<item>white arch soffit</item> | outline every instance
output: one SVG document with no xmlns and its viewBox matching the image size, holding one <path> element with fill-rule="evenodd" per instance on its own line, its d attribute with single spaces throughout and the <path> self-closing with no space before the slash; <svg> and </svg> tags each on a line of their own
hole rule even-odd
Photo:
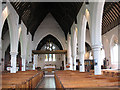
<svg viewBox="0 0 120 90">
<path fill-rule="evenodd" d="M 87 19 L 85 15 L 87 13 L 85 12 L 86 11 L 86 6 L 85 3 L 82 5 L 82 8 L 80 9 L 80 12 L 78 13 L 78 15 L 77 15 L 77 20 L 78 20 L 78 38 L 80 38 L 78 40 L 80 39 L 81 43 L 83 41 L 83 39 L 87 38 L 85 36 L 87 35 L 85 33 L 86 33 L 86 24 L 87 24 Z M 81 48 L 79 48 L 80 49 L 80 51 L 84 51 L 85 48 L 80 45 L 79 47 L 81 47 Z M 81 37 L 83 37 L 82 39 Z M 86 41 L 84 40 L 84 41 Z M 81 30 L 80 30 L 81 29 Z M 85 31 L 84 30 L 85 30 Z M 82 36 L 81 35 L 82 35 Z M 79 42 L 79 41 L 78 41 Z"/>
<path fill-rule="evenodd" d="M 2 29 L 5 21 L 10 13 L 9 8 L 8 10 L 8 6 L 6 6 L 2 12 L 1 16 L 2 20 L 1 25 L 1 29 L 0 34 L 2 34 Z"/>
<path fill-rule="evenodd" d="M 4 23 L 8 16 L 9 16 L 10 12 L 14 11 L 17 16 L 19 17 L 19 16 L 13 7 L 8 1 L 6 4 L 6 6 L 2 12 L 2 16 L 1 14 L 2 20 L 2 29 L 4 24 Z"/>
<path fill-rule="evenodd" d="M 8 21 L 9 28 L 10 36 L 10 44 L 12 52 L 17 52 L 18 48 L 19 34 L 19 29 L 18 31 L 19 27 L 18 23 L 19 17 L 19 16 L 15 10 L 9 2 L 6 3 L 10 12 L 13 12 L 9 14 L 7 19 Z"/>
<path fill-rule="evenodd" d="M 101 24 L 102 26 L 102 19 L 104 6 L 105 0 L 100 1 L 100 0 L 97 1 L 99 2 L 90 2 L 89 6 L 90 4 L 89 8 L 90 18 L 90 27 L 91 31 L 90 29 L 91 33 L 90 36 L 91 34 L 91 43 L 94 45 L 101 45 L 102 47 L 101 42 L 102 44 L 101 40 L 102 42 L 101 38 L 102 40 L 101 35 L 100 37 L 101 33 L 100 26 L 102 28 Z M 94 35 L 99 35 L 98 37 L 94 38 Z M 93 26 L 94 24 L 94 28 Z"/>
<path fill-rule="evenodd" d="M 14 18 L 14 17 L 19 18 L 18 14 L 17 13 L 9 2 L 8 3 L 7 1 L 6 6 L 2 12 L 1 19 L 2 19 L 1 24 L 2 25 L 1 28 L 0 35 L 2 34 L 2 29 L 6 19 L 8 18 L 8 19 L 11 23 L 11 18 Z M 14 21 L 12 21 L 11 25 L 16 22 L 15 21 L 14 19 L 13 19 Z M 13 12 L 15 14 L 11 15 L 10 14 L 13 14 L 9 12 Z M 12 32 L 14 32 L 9 30 L 9 34 Z M 19 36 L 16 36 L 16 38 L 19 38 Z M 11 27 L 8 23 L 9 28 Z M 10 37 L 11 39 L 11 34 Z M 10 15 L 10 17 L 8 16 Z M 0 36 L 0 37 L 1 37 L 2 36 Z M 14 40 L 13 39 L 13 41 L 14 41 Z M 10 40 L 10 42 L 11 42 L 11 41 Z M 12 45 L 11 44 L 11 46 L 12 46 Z"/>
<path fill-rule="evenodd" d="M 20 37 L 21 50 L 21 54 L 26 55 L 27 49 L 27 29 L 23 22 L 21 22 L 21 29 L 19 33 Z"/>
<path fill-rule="evenodd" d="M 39 40 L 40 41 L 36 44 L 35 49 L 36 50 L 38 45 L 42 39 L 48 35 L 52 35 L 53 36 L 59 41 L 62 46 L 63 50 L 65 50 L 65 48 L 63 44 L 61 42 L 59 38 L 51 33 L 47 33 L 49 34 L 46 34 L 42 36 L 41 37 Z"/>
</svg>

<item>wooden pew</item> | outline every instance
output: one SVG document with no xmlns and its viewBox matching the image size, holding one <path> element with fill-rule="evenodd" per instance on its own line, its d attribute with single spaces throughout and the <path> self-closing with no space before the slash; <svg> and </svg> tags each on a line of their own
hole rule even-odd
<svg viewBox="0 0 120 90">
<path fill-rule="evenodd" d="M 4 90 L 5 89 L 6 90 L 6 88 L 8 89 L 12 88 L 10 89 L 17 89 L 21 88 L 22 90 L 25 89 L 30 89 L 35 88 L 40 80 L 42 79 L 43 75 L 43 71 L 22 71 L 18 72 L 13 74 L 14 73 L 3 73 L 2 76 L 2 89 Z"/>
<path fill-rule="evenodd" d="M 91 88 L 104 87 L 102 88 L 109 87 L 116 87 L 120 84 L 117 83 L 120 81 L 117 77 L 107 77 L 103 75 L 97 75 L 97 76 L 92 73 L 81 73 L 77 71 L 56 71 L 55 73 L 55 77 L 56 87 L 59 88 L 63 89 L 68 88 L 89 88 L 93 87 Z"/>
</svg>

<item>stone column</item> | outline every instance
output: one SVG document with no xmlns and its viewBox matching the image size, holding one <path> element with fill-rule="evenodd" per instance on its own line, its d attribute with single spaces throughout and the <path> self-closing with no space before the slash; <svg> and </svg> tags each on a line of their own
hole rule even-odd
<svg viewBox="0 0 120 90">
<path fill-rule="evenodd" d="M 77 55 L 76 54 L 77 50 L 76 52 L 77 46 L 77 28 L 75 26 L 73 33 L 73 45 L 72 43 L 73 47 L 72 45 L 73 49 L 72 52 L 73 64 L 73 70 L 76 70 L 76 57 Z"/>
<path fill-rule="evenodd" d="M 82 23 L 78 23 L 78 30 L 79 28 L 78 35 L 78 43 L 79 57 L 80 63 L 80 67 L 79 71 L 81 72 L 85 72 L 84 61 L 85 47 L 86 31 L 86 26 L 87 20 L 85 16 L 86 15 L 83 15 L 80 21 Z"/>
<path fill-rule="evenodd" d="M 2 56 L 2 47 L 0 44 L 0 71 L 2 71 L 2 60 L 1 62 Z M 1 41 L 0 43 L 1 44 Z"/>
<path fill-rule="evenodd" d="M 94 58 L 94 74 L 97 75 L 101 75 L 101 61 L 100 52 L 102 47 L 100 46 L 95 45 L 97 46 L 92 46 Z"/>
<path fill-rule="evenodd" d="M 2 29 L 2 15 L 1 17 L 2 13 L 2 1 L 0 1 L 0 64 L 3 62 L 1 62 L 2 54 L 2 41 L 1 43 L 2 39 L 1 41 Z M 0 65 L 0 71 L 2 70 L 2 65 Z"/>
<path fill-rule="evenodd" d="M 1 18 L 2 14 L 1 16 L 2 12 L 2 1 L 0 1 L 0 64 L 3 62 L 1 62 L 2 54 L 2 49 L 1 44 L 2 46 L 1 41 L 2 29 L 2 16 Z M 0 65 L 0 86 L 0 90 L 2 90 L 2 74 L 1 73 L 2 69 L 2 65 Z"/>
<path fill-rule="evenodd" d="M 25 69 L 26 65 L 26 57 L 23 55 L 21 55 L 22 61 L 22 71 L 23 71 L 27 70 Z"/>
<path fill-rule="evenodd" d="M 34 57 L 33 60 L 33 70 L 35 70 L 37 58 L 37 55 L 32 56 Z"/>
<path fill-rule="evenodd" d="M 84 59 L 84 57 L 85 51 L 81 52 L 79 52 L 79 60 L 80 64 L 79 71 L 81 72 L 85 72 Z"/>
<path fill-rule="evenodd" d="M 72 62 L 71 53 L 71 37 L 68 33 L 67 42 L 67 64 L 71 67 L 67 69 L 70 70 L 72 70 L 73 69 L 72 64 L 73 66 Z"/>
<path fill-rule="evenodd" d="M 95 64 L 94 67 L 94 74 L 97 75 L 101 75 L 101 62 L 100 51 L 102 47 L 102 39 L 101 41 L 102 37 L 101 39 L 102 33 L 101 29 L 102 31 L 102 19 L 104 6 L 105 0 L 100 1 L 102 2 L 94 2 L 90 3 L 91 9 L 89 10 L 90 12 L 90 21 L 89 22 L 90 26 L 90 30 L 91 42 L 93 51 L 94 63 Z"/>
<path fill-rule="evenodd" d="M 63 54 L 64 64 L 64 70 L 66 70 L 66 54 Z"/>
<path fill-rule="evenodd" d="M 16 57 L 18 53 L 16 52 L 10 52 L 11 58 L 11 68 L 10 73 L 16 73 L 16 63 L 17 65 L 16 61 Z"/>
<path fill-rule="evenodd" d="M 118 69 L 120 69 L 120 60 L 119 62 L 120 58 L 120 24 L 118 27 Z"/>
</svg>

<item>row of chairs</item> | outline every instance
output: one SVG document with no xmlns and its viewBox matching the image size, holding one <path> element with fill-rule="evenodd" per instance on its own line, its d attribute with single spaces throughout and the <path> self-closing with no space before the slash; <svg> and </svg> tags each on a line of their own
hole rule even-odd
<svg viewBox="0 0 120 90">
<path fill-rule="evenodd" d="M 99 88 L 97 87 L 102 88 L 109 88 L 107 87 L 111 88 L 109 87 L 114 88 L 118 88 L 119 83 L 118 82 L 120 81 L 118 77 L 110 77 L 102 75 L 94 75 L 94 73 L 85 72 L 73 71 L 57 71 L 55 72 L 55 76 L 56 88 L 60 89 L 59 88 L 63 89 L 70 88 Z"/>
<path fill-rule="evenodd" d="M 35 88 L 40 80 L 42 79 L 43 75 L 43 71 L 30 70 L 28 71 L 20 71 L 16 73 L 2 73 L 2 90 L 6 89 L 10 90 L 8 89 L 22 90 L 23 90 L 26 89 L 24 90 L 29 89 L 30 90 Z"/>
</svg>

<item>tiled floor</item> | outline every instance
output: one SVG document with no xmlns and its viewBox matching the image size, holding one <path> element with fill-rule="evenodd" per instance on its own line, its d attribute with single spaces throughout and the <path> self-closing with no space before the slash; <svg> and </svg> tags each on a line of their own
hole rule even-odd
<svg viewBox="0 0 120 90">
<path fill-rule="evenodd" d="M 55 85 L 55 81 L 54 76 L 45 76 L 41 82 L 38 86 L 37 88 L 46 88 L 50 89 L 50 88 L 55 90 L 56 86 Z"/>
</svg>

